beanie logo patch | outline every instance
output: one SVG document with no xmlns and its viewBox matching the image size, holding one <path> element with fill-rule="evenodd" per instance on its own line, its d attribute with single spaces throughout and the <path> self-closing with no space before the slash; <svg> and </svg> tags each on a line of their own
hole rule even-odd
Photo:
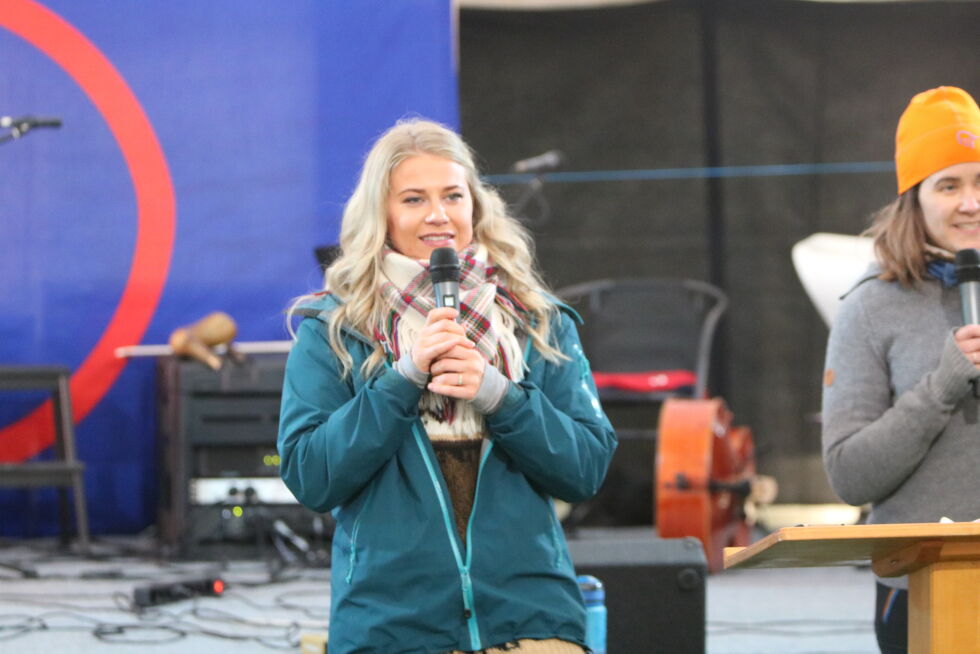
<svg viewBox="0 0 980 654">
<path fill-rule="evenodd" d="M 956 134 L 956 139 L 959 144 L 965 147 L 972 149 L 976 147 L 977 140 L 980 139 L 978 135 L 966 130 L 959 130 Z"/>
</svg>

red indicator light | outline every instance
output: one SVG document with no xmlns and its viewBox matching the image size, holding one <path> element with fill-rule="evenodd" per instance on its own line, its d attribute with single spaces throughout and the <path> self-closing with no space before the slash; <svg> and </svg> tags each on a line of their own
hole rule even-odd
<svg viewBox="0 0 980 654">
<path fill-rule="evenodd" d="M 218 595 L 222 594 L 225 589 L 225 585 L 223 581 L 219 579 L 213 581 L 213 589 L 214 593 Z"/>
</svg>

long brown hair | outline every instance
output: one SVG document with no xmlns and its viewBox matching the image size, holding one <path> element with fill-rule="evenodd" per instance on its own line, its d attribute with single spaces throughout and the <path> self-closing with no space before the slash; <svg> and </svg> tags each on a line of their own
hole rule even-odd
<svg viewBox="0 0 980 654">
<path fill-rule="evenodd" d="M 882 268 L 879 278 L 886 281 L 899 281 L 903 286 L 910 287 L 926 279 L 926 250 L 929 240 L 918 198 L 918 184 L 898 196 L 895 200 L 873 214 L 871 226 L 862 234 L 872 237 L 877 258 Z"/>
</svg>

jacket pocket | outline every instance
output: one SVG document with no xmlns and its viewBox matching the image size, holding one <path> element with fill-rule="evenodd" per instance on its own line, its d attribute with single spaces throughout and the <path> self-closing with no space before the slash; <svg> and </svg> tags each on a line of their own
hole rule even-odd
<svg viewBox="0 0 980 654">
<path fill-rule="evenodd" d="M 352 530 L 348 563 L 348 570 L 345 579 L 346 583 L 350 584 L 353 576 L 357 561 L 357 538 L 363 512 L 362 510 L 355 520 Z"/>
<path fill-rule="evenodd" d="M 366 496 L 360 506 L 352 509 L 352 523 L 349 532 L 349 551 L 347 556 L 348 560 L 347 572 L 344 578 L 346 583 L 350 584 L 352 580 L 358 561 L 358 546 L 359 534 L 364 517 L 375 491 L 375 486 L 371 485 L 367 491 Z"/>
<path fill-rule="evenodd" d="M 566 562 L 565 549 L 562 538 L 562 531 L 555 509 L 553 500 L 548 498 L 548 508 L 551 524 L 551 539 L 554 552 L 553 565 L 557 568 L 562 568 L 562 564 Z"/>
</svg>

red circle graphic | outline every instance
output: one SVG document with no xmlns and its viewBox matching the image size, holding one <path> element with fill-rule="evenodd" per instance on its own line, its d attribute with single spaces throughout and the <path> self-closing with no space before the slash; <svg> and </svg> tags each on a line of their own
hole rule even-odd
<svg viewBox="0 0 980 654">
<path fill-rule="evenodd" d="M 175 200 L 173 187 L 165 157 L 150 123 L 134 94 L 108 59 L 80 32 L 54 12 L 32 0 L 6 0 L 0 16 L 0 25 L 29 42 L 59 65 L 82 89 L 106 121 L 122 153 L 134 185 L 137 214 L 137 237 L 127 281 L 116 308 L 100 338 L 71 377 L 72 408 L 76 422 L 84 418 L 106 394 L 125 366 L 125 361 L 113 356 L 116 347 L 140 342 L 155 311 L 167 277 L 175 234 Z M 53 443 L 53 426 L 50 400 L 36 410 L 0 431 L 0 460 L 15 461 L 30 457 Z"/>
</svg>

